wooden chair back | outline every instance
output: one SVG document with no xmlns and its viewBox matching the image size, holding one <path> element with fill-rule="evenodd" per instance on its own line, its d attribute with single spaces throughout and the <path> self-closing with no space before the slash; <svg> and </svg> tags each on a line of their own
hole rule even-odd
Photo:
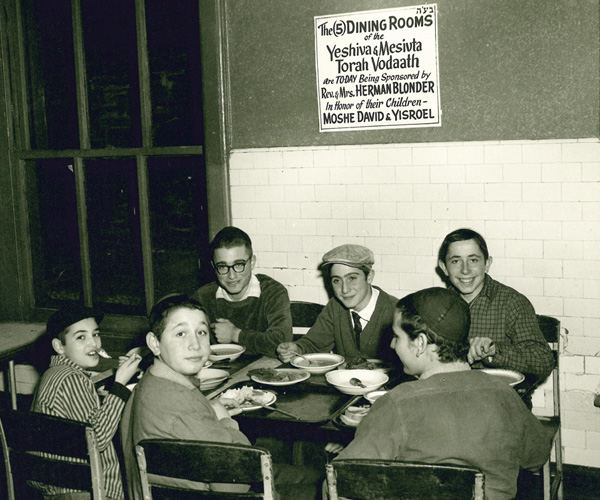
<svg viewBox="0 0 600 500">
<path fill-rule="evenodd" d="M 345 498 L 356 500 L 484 500 L 484 477 L 482 472 L 473 468 L 448 465 L 433 465 L 398 461 L 365 459 L 340 459 L 326 465 L 328 491 L 330 500 Z"/>
<path fill-rule="evenodd" d="M 290 307 L 292 318 L 292 323 L 294 334 L 294 339 L 297 340 L 304 333 L 314 325 L 318 316 L 324 308 L 323 304 L 299 301 L 293 301 L 290 303 Z"/>
<path fill-rule="evenodd" d="M 186 500 L 191 498 L 240 499 L 256 499 L 273 500 L 275 496 L 271 455 L 266 450 L 248 445 L 186 440 L 151 439 L 141 441 L 135 448 L 144 500 L 155 500 L 166 498 L 173 500 Z M 219 492 L 206 490 L 207 483 L 226 483 L 240 485 L 251 485 L 262 491 Z M 185 484 L 172 479 L 196 483 Z"/>
<path fill-rule="evenodd" d="M 551 471 L 550 462 L 550 458 L 544 466 L 542 471 L 543 479 L 544 500 L 558 499 L 562 500 L 563 496 L 563 469 L 560 406 L 560 375 L 559 365 L 560 353 L 562 349 L 563 336 L 568 334 L 567 330 L 561 327 L 560 321 L 556 318 L 543 315 L 537 315 L 538 323 L 541 331 L 553 352 L 555 360 L 555 366 L 552 372 L 553 414 L 549 417 L 541 417 L 540 420 L 544 426 L 548 427 L 554 433 L 554 445 L 555 465 L 553 473 Z"/>
<path fill-rule="evenodd" d="M 40 413 L 6 409 L 1 409 L 0 414 L 0 433 L 5 464 L 9 500 L 17 498 L 32 498 L 36 495 L 27 482 L 32 481 L 48 485 L 91 492 L 92 500 L 105 500 L 103 472 L 95 436 L 92 428 L 84 423 Z"/>
</svg>

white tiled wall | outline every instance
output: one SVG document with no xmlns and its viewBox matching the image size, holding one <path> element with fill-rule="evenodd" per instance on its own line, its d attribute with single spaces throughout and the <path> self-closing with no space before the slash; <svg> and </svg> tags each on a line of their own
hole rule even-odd
<svg viewBox="0 0 600 500">
<path fill-rule="evenodd" d="M 561 358 L 562 412 L 566 463 L 594 467 L 600 465 L 600 409 L 593 406 L 594 394 L 600 387 L 600 143 L 597 139 L 575 140 L 346 146 L 232 151 L 230 158 L 233 223 L 250 233 L 258 259 L 256 271 L 271 275 L 287 286 L 292 299 L 325 303 L 327 298 L 317 267 L 323 253 L 337 245 L 351 241 L 369 246 L 376 256 L 374 284 L 399 297 L 425 287 L 443 285 L 435 272 L 438 248 L 445 234 L 459 227 L 470 227 L 484 234 L 494 260 L 490 275 L 529 296 L 538 313 L 558 317 L 569 332 Z M 535 413 L 547 413 L 551 403 L 549 383 L 534 394 Z"/>
</svg>

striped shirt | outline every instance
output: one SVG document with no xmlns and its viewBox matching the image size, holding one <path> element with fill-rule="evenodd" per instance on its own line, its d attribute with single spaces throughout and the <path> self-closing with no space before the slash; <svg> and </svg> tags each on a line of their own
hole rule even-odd
<svg viewBox="0 0 600 500">
<path fill-rule="evenodd" d="M 96 435 L 104 476 L 106 496 L 113 499 L 123 499 L 124 495 L 118 458 L 112 440 L 118 428 L 121 415 L 126 402 L 132 392 L 121 384 L 115 382 L 107 396 L 101 402 L 89 373 L 63 355 L 56 355 L 51 358 L 50 367 L 44 374 L 36 391 L 31 410 L 52 415 L 84 422 L 91 425 Z M 69 489 L 37 484 L 46 496 L 75 491 Z"/>
</svg>

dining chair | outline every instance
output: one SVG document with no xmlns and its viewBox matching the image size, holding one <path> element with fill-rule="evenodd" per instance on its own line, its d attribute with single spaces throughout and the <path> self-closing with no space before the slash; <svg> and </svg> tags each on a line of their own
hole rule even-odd
<svg viewBox="0 0 600 500">
<path fill-rule="evenodd" d="M 323 304 L 299 301 L 293 301 L 290 303 L 290 307 L 292 318 L 292 324 L 294 336 L 294 340 L 297 340 L 304 333 L 314 325 L 318 316 L 324 308 Z"/>
<path fill-rule="evenodd" d="M 568 334 L 568 330 L 562 328 L 559 320 L 553 317 L 542 315 L 537 315 L 538 324 L 553 353 L 555 360 L 555 365 L 551 375 L 552 379 L 553 413 L 550 417 L 538 417 L 542 424 L 550 429 L 554 437 L 553 443 L 555 459 L 555 466 L 553 471 L 551 468 L 551 455 L 542 469 L 544 500 L 563 499 L 563 461 L 561 433 L 560 398 L 559 356 L 562 349 L 562 344 L 564 337 Z"/>
<path fill-rule="evenodd" d="M 5 464 L 9 500 L 28 498 L 35 498 L 40 492 L 27 483 L 31 481 L 48 485 L 90 492 L 92 500 L 105 500 L 103 472 L 95 435 L 90 424 L 35 412 L 7 409 L 0 409 L 0 436 Z"/>
<path fill-rule="evenodd" d="M 187 440 L 150 439 L 139 442 L 135 449 L 139 469 L 141 485 L 144 500 L 157 500 L 166 498 L 170 500 L 207 499 L 256 499 L 273 500 L 275 496 L 272 461 L 270 453 L 264 449 L 247 445 Z M 260 491 L 245 491 L 236 492 L 212 491 L 206 489 L 210 483 L 227 483 L 239 486 L 252 485 Z"/>
<path fill-rule="evenodd" d="M 435 465 L 411 462 L 371 459 L 337 459 L 326 465 L 327 487 L 330 500 L 346 498 L 356 500 L 472 500 L 484 500 L 484 476 L 482 472 L 474 468 L 450 465 Z"/>
</svg>

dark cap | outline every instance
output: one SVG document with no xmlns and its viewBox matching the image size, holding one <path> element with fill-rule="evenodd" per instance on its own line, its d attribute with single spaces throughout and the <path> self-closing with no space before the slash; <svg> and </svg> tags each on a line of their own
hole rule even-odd
<svg viewBox="0 0 600 500">
<path fill-rule="evenodd" d="M 322 265 L 338 264 L 342 264 L 354 267 L 365 267 L 370 269 L 374 263 L 374 256 L 371 250 L 363 246 L 355 244 L 344 244 L 329 251 L 323 256 Z"/>
<path fill-rule="evenodd" d="M 50 337 L 55 338 L 62 332 L 71 325 L 87 318 L 94 318 L 98 324 L 101 322 L 105 314 L 100 310 L 94 307 L 87 307 L 78 303 L 74 303 L 62 307 L 51 316 L 47 323 L 46 332 Z"/>
<path fill-rule="evenodd" d="M 412 296 L 412 301 L 415 309 L 419 315 L 431 330 L 436 334 L 451 341 L 457 342 L 461 342 L 465 341 L 468 335 L 470 326 L 470 311 L 467 302 L 455 291 L 438 287 L 434 287 L 415 292 Z"/>
</svg>

